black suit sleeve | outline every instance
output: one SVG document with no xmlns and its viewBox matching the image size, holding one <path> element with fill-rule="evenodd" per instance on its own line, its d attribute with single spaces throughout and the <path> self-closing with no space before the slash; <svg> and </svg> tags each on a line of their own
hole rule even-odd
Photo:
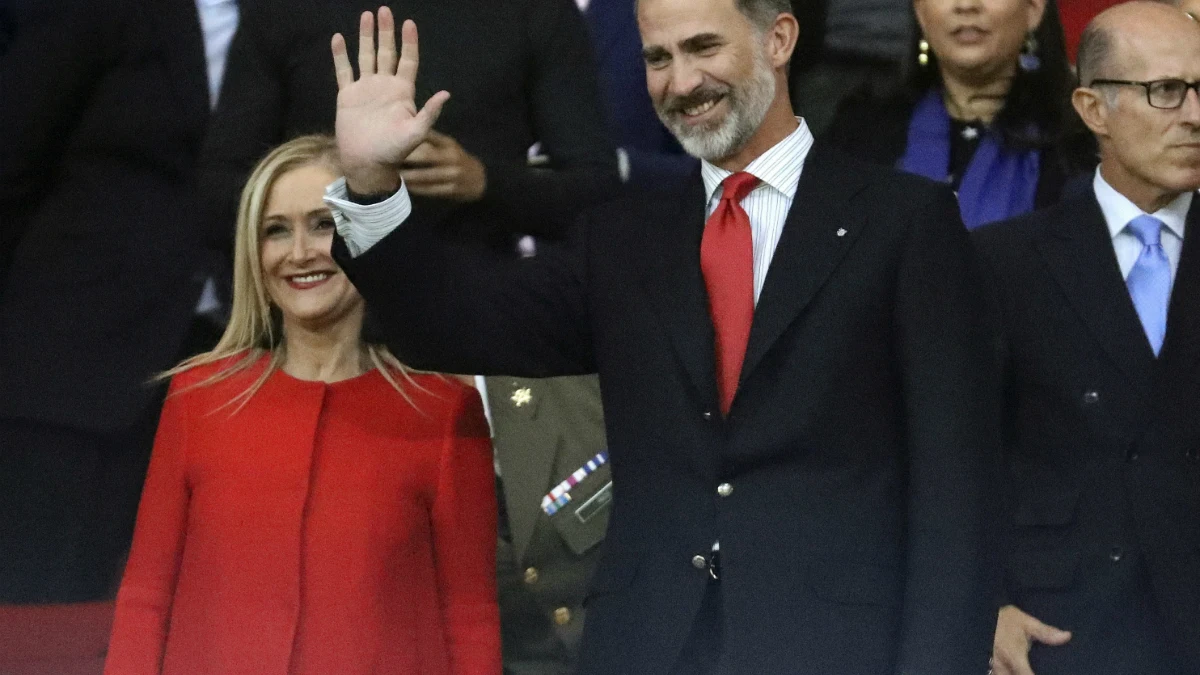
<svg viewBox="0 0 1200 675">
<path fill-rule="evenodd" d="M 595 63 L 583 17 L 571 0 L 535 0 L 527 23 L 528 41 L 532 52 L 528 82 L 528 91 L 535 127 L 534 131 L 551 163 L 550 170 L 533 168 L 516 159 L 486 163 L 488 181 L 484 202 L 498 206 L 526 231 L 536 234 L 551 234 L 572 222 L 581 207 L 602 201 L 619 187 L 616 153 L 607 128 L 599 95 Z"/>
<path fill-rule="evenodd" d="M 265 14 L 265 3 L 244 3 L 238 30 L 231 44 L 217 109 L 212 117 L 202 150 L 198 170 L 198 184 L 205 210 L 205 245 L 215 250 L 231 250 L 240 195 L 249 173 L 257 161 L 284 139 L 285 82 L 275 53 L 274 44 L 268 41 L 267 27 L 273 18 Z"/>
<path fill-rule="evenodd" d="M 334 256 L 367 302 L 367 313 L 397 358 L 412 367 L 441 372 L 539 377 L 592 373 L 595 369 L 586 309 L 586 259 L 583 236 L 587 228 L 583 222 L 570 228 L 565 243 L 541 245 L 535 258 L 520 259 L 501 253 L 473 240 L 469 233 L 478 226 L 461 222 L 470 216 L 459 211 L 454 228 L 416 213 L 363 255 L 351 259 L 340 237 L 335 241 Z"/>
<path fill-rule="evenodd" d="M 909 456 L 908 559 L 901 653 L 897 673 L 985 673 L 990 655 L 997 611 L 996 598 L 1000 570 L 995 538 L 998 522 L 996 499 L 1000 465 L 1000 384 L 995 349 L 997 329 L 983 292 L 981 275 L 953 197 L 948 190 L 938 190 L 937 198 L 918 211 L 910 230 L 898 277 L 895 323 L 897 361 L 902 374 Z"/>
</svg>

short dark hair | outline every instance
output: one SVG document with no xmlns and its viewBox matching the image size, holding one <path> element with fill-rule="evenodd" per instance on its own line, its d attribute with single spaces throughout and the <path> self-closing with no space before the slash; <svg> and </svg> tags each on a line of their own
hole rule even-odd
<svg viewBox="0 0 1200 675">
<path fill-rule="evenodd" d="M 756 26 L 762 29 L 769 27 L 781 13 L 793 13 L 792 0 L 735 0 L 735 7 Z M 641 0 L 635 0 L 635 9 L 637 3 Z M 801 0 L 806 2 L 817 0 Z"/>
<path fill-rule="evenodd" d="M 1076 59 L 1079 82 L 1084 86 L 1090 86 L 1092 81 L 1098 78 L 1108 65 L 1115 51 L 1115 42 L 1110 32 L 1103 26 L 1103 22 L 1092 20 L 1087 25 L 1081 36 Z"/>
</svg>

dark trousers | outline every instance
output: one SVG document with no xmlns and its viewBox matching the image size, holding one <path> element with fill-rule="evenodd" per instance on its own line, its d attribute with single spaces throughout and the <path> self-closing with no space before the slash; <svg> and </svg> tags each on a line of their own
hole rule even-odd
<svg viewBox="0 0 1200 675">
<path fill-rule="evenodd" d="M 47 424 L 31 420 L 0 419 L 0 602 L 21 604 L 82 602 L 112 598 L 118 583 L 131 540 L 138 505 L 166 386 L 161 387 L 138 421 L 129 428 L 107 433 Z M 209 349 L 219 335 L 219 329 L 207 321 L 197 320 L 181 353 L 187 355 Z"/>
<path fill-rule="evenodd" d="M 119 578 L 121 564 L 128 548 L 158 415 L 158 405 L 130 429 L 108 434 L 72 429 L 23 420 L 0 420 L 0 603 L 58 603 L 91 601 L 111 597 Z"/>
<path fill-rule="evenodd" d="M 721 587 L 719 581 L 710 581 L 700 608 L 693 623 L 693 625 L 675 666 L 671 669 L 671 675 L 707 675 L 716 671 L 717 664 L 723 652 L 723 613 Z"/>
</svg>

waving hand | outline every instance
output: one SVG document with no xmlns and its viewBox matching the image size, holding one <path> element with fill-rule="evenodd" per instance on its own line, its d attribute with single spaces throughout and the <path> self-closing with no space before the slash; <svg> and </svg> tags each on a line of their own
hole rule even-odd
<svg viewBox="0 0 1200 675">
<path fill-rule="evenodd" d="M 414 99 L 419 57 L 417 28 L 410 19 L 402 26 L 402 49 L 397 56 L 394 18 L 389 8 L 381 7 L 378 12 L 378 50 L 375 45 L 375 17 L 368 11 L 361 16 L 358 60 L 359 78 L 355 80 L 344 37 L 339 33 L 332 38 L 332 50 L 339 89 L 335 128 L 339 151 L 350 189 L 361 194 L 395 191 L 399 187 L 399 166 L 412 151 L 426 140 L 450 93 L 441 90 L 418 111 Z"/>
</svg>

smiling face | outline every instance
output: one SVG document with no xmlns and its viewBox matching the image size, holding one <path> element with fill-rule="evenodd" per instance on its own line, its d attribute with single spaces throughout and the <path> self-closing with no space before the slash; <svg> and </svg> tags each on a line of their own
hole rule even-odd
<svg viewBox="0 0 1200 675">
<path fill-rule="evenodd" d="M 334 329 L 355 321 L 361 324 L 364 304 L 360 295 L 331 257 L 334 222 L 330 211 L 323 201 L 324 188 L 337 178 L 326 166 L 314 163 L 301 166 L 279 176 L 269 191 L 260 226 L 260 258 L 265 287 L 271 302 L 282 312 L 285 334 L 289 326 L 302 326 L 310 330 Z"/>
<path fill-rule="evenodd" d="M 986 81 L 1009 75 L 1014 71 L 1027 34 L 1040 24 L 1045 7 L 1045 0 L 914 0 L 914 8 L 923 36 L 929 43 L 942 69 L 961 79 L 969 81 Z"/>
<path fill-rule="evenodd" d="M 760 30 L 736 7 L 735 0 L 640 0 L 638 19 L 643 40 L 648 86 L 657 114 L 689 154 L 715 163 L 742 150 L 760 129 L 779 92 L 779 70 L 791 54 L 791 44 L 786 44 L 786 54 L 779 63 L 778 35 Z"/>
</svg>

